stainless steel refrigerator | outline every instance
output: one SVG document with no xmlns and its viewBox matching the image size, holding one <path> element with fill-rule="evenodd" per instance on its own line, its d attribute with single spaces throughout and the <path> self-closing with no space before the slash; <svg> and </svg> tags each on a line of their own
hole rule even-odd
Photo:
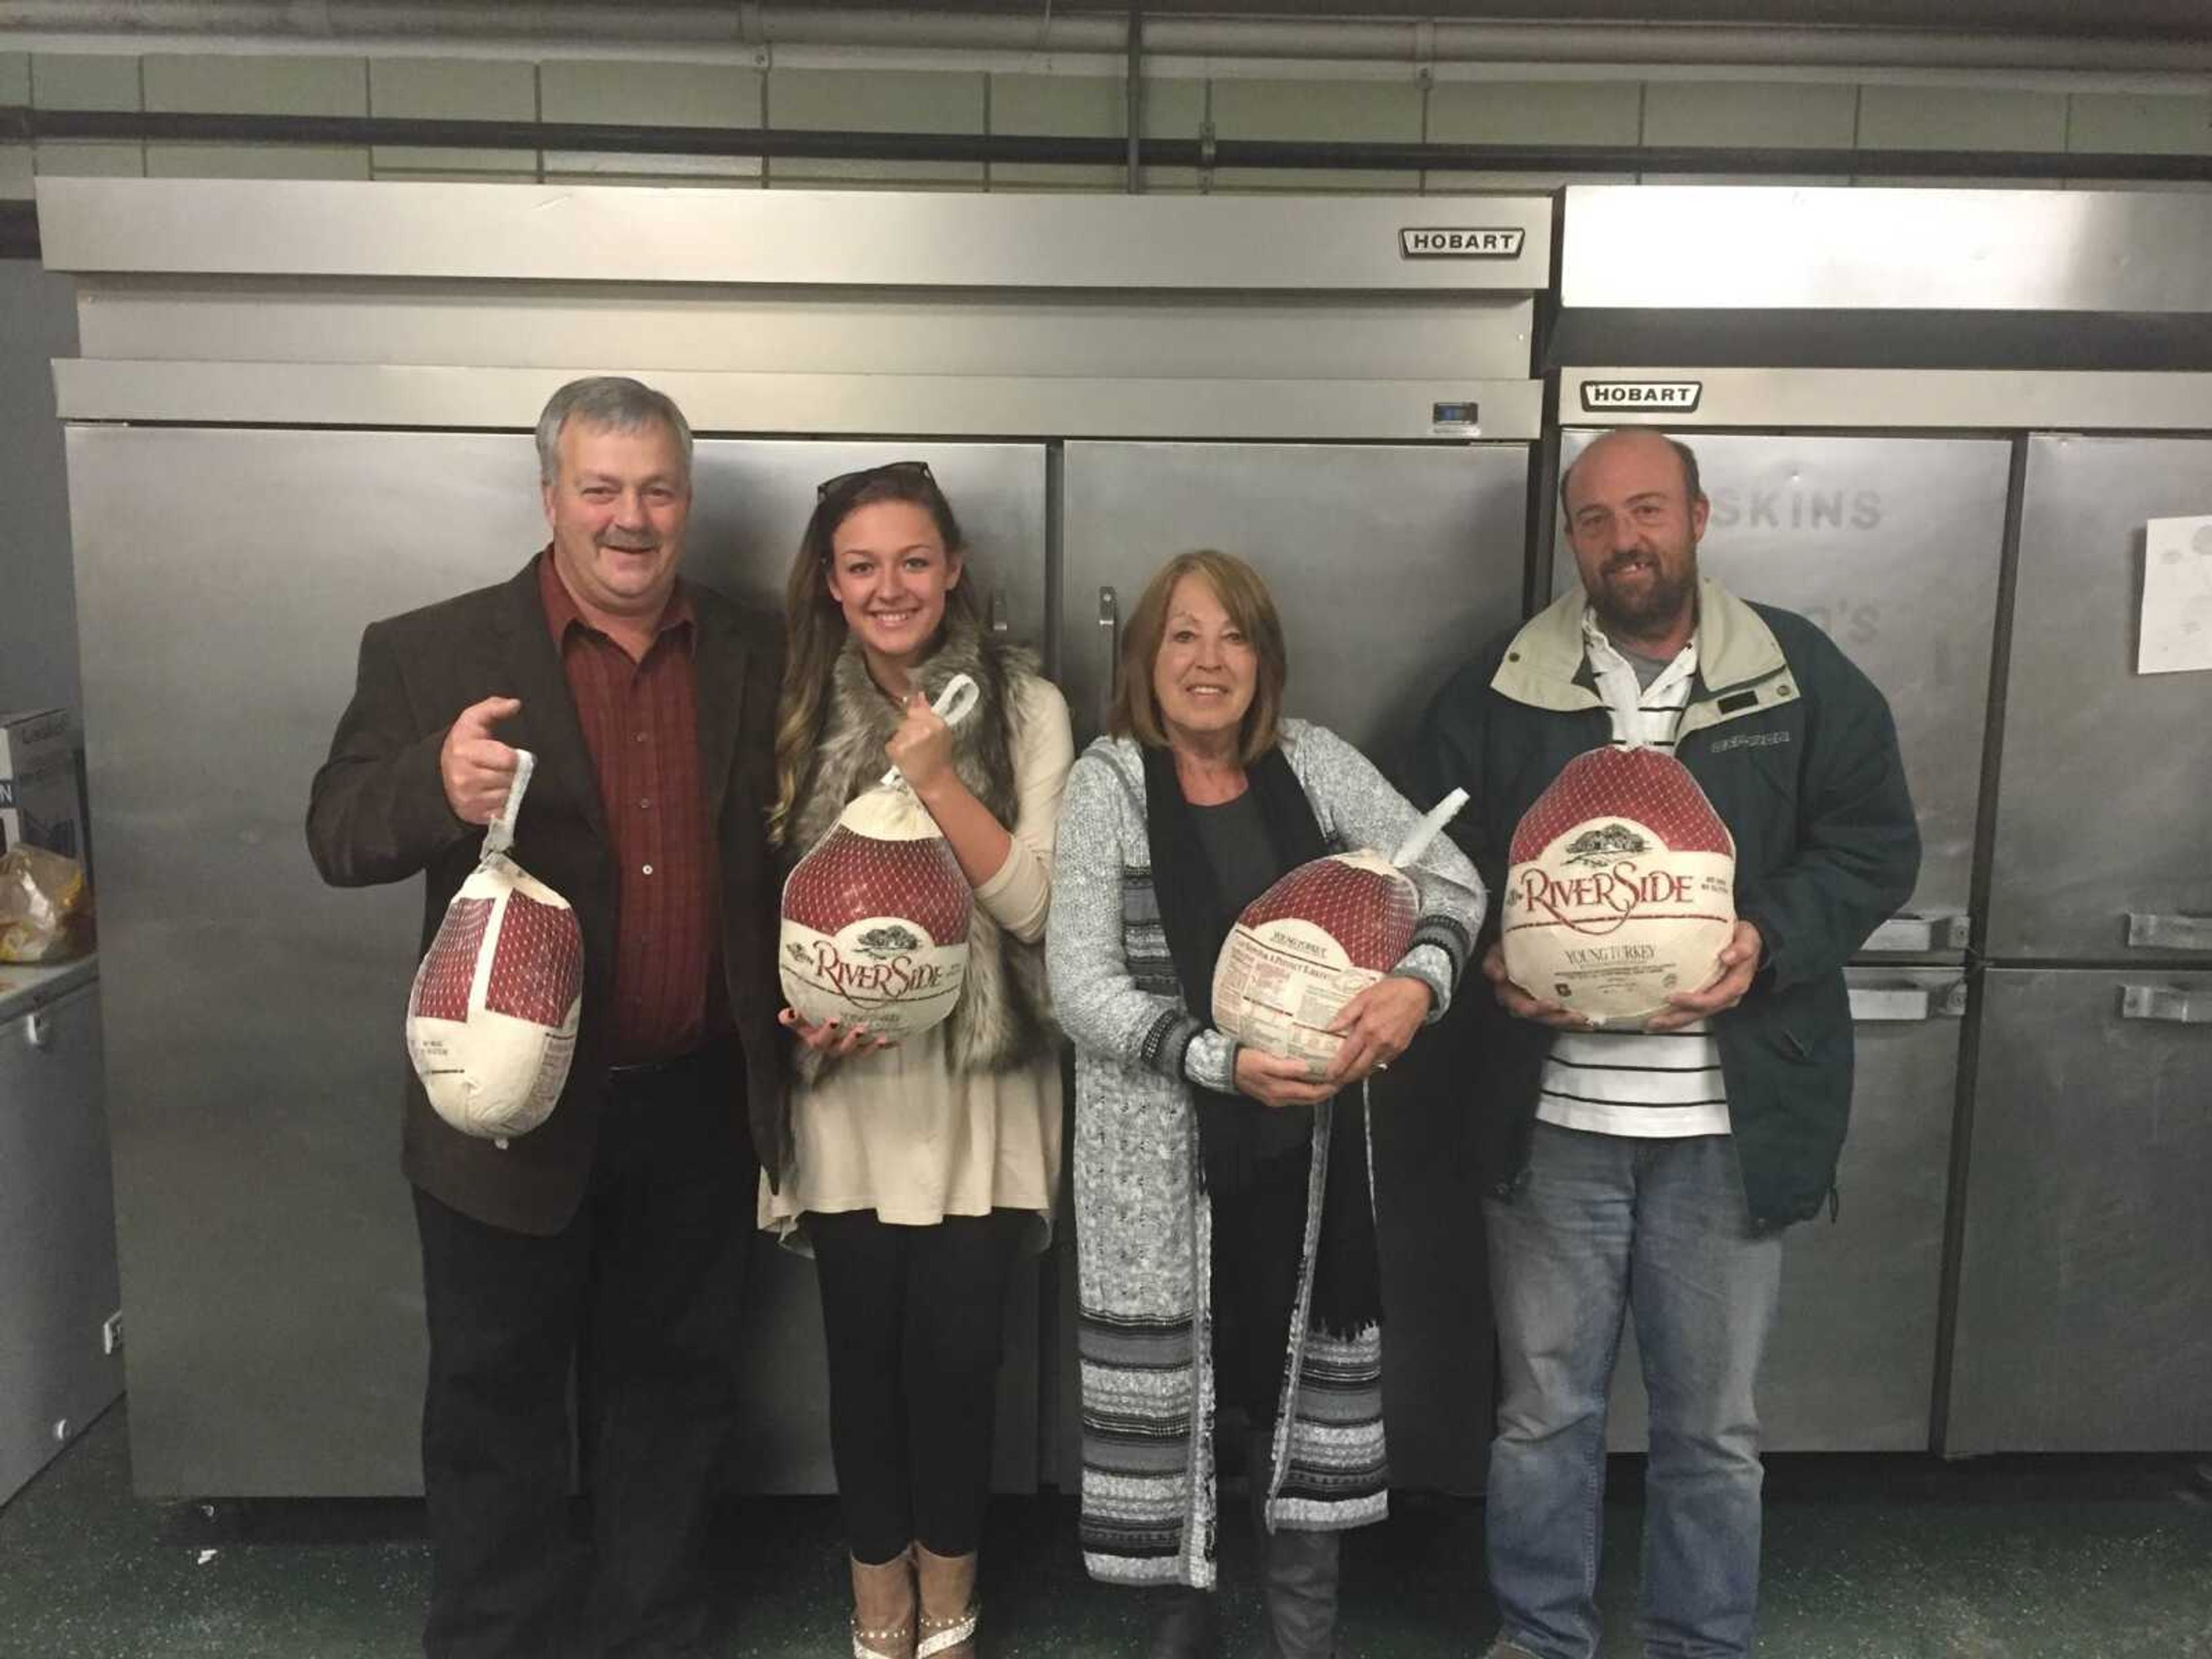
<svg viewBox="0 0 2212 1659">
<path fill-rule="evenodd" d="M 1924 1449 L 1930 1443 L 1950 1154 L 1966 973 L 1964 958 L 2009 465 L 2009 445 L 1998 438 L 1708 430 L 1686 417 L 1668 428 L 1694 447 L 1712 509 L 1699 567 L 1741 597 L 1796 611 L 1819 623 L 1884 692 L 1894 714 L 1924 844 L 1922 872 L 1911 902 L 1849 969 L 1857 1054 L 1850 1128 L 1838 1171 L 1838 1211 L 1789 1230 L 1780 1310 L 1760 1387 L 1764 1443 L 1772 1449 Z M 1625 1339 L 1607 1432 L 1614 1449 L 1642 1449 L 1648 1413 L 1631 1328 Z M 1759 410 L 1706 390 L 1698 416 L 1737 425 Z M 1580 581 L 1562 533 L 1553 545 L 1553 592 Z M 1596 428 L 1576 426 L 1562 434 L 1562 470 L 1587 445 Z M 1569 369 L 1562 381 L 1574 398 L 1586 377 Z"/>
<path fill-rule="evenodd" d="M 40 184 L 47 261 L 76 277 L 83 356 L 57 362 L 77 562 L 92 793 L 102 854 L 105 1000 L 137 1487 L 147 1495 L 364 1495 L 414 1491 L 423 1338 L 416 1243 L 396 1160 L 402 1010 L 420 902 L 412 886 L 337 893 L 315 880 L 301 835 L 307 787 L 350 688 L 358 632 L 368 621 L 509 574 L 544 538 L 528 429 L 548 392 L 576 373 L 627 370 L 670 391 L 702 434 L 689 570 L 741 596 L 775 599 L 819 480 L 869 461 L 927 458 L 956 504 L 994 592 L 993 624 L 1042 648 L 1090 735 L 1113 611 L 1169 553 L 1209 542 L 1247 554 L 1278 586 L 1291 630 L 1291 708 L 1387 750 L 1412 711 L 1477 635 L 1517 616 L 1526 572 L 1526 485 L 1542 403 L 1531 368 L 1534 295 L 1549 281 L 1551 203 L 1512 198 L 1333 200 L 695 191 L 502 185 L 70 180 Z M 1486 1297 L 1464 1179 L 1433 1156 L 1450 1125 L 1426 1106 L 1380 1114 L 1386 1270 L 1405 1306 L 1389 1396 L 1401 1480 L 1462 1489 L 1478 1484 L 1490 1389 Z M 754 1354 L 734 1478 L 754 1491 L 828 1491 L 823 1353 L 810 1265 L 762 1241 L 745 1313 Z M 1066 1226 L 1015 1293 L 1000 1389 L 999 1484 L 1018 1490 L 1067 1474 L 1077 1429 L 1065 1395 Z M 1409 228 L 1507 227 L 1444 257 L 1407 252 Z"/>
<path fill-rule="evenodd" d="M 2212 513 L 2212 268 L 2202 258 L 2212 203 L 2138 191 L 1687 186 L 1565 191 L 1559 313 L 1550 337 L 1565 420 L 1674 428 L 1705 452 L 1715 507 L 1709 563 L 1747 592 L 1812 613 L 1890 695 L 1930 854 L 1911 918 L 1881 929 L 1852 973 L 1855 1006 L 1911 1010 L 1926 975 L 1934 1009 L 1965 1012 L 1943 1031 L 1864 1018 L 1839 1222 L 1793 1229 L 1765 1405 L 1771 1445 L 1928 1446 L 1951 1455 L 2005 1450 L 2200 1449 L 2212 1442 L 2212 1044 L 2205 1030 L 2212 963 L 2212 678 L 2137 671 L 2141 630 L 2181 629 L 2168 566 L 2146 588 L 2147 524 Z M 1680 258 L 1625 260 L 1618 250 L 1664 240 Z"/>
<path fill-rule="evenodd" d="M 2027 440 L 1980 1005 L 1977 1029 L 1945 1450 L 2169 1450 L 2212 1448 L 2212 672 L 2138 672 L 2149 520 L 2212 514 L 2212 438 L 2039 433 Z M 2212 398 L 2202 399 L 2200 423 L 2212 433 Z"/>
</svg>

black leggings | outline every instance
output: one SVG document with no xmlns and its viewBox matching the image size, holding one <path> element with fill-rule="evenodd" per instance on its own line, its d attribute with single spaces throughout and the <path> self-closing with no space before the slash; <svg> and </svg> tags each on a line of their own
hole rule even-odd
<svg viewBox="0 0 2212 1659">
<path fill-rule="evenodd" d="M 885 1224 L 872 1210 L 806 1215 L 818 1271 L 829 1361 L 831 1447 L 849 1548 L 865 1564 L 887 1563 L 916 1540 L 937 1555 L 965 1555 L 978 1548 L 990 1483 L 993 1431 L 1009 1273 L 1029 1213 L 1000 1208 L 985 1216 L 953 1216 L 932 1225 Z"/>
<path fill-rule="evenodd" d="M 1215 1364 L 1217 1407 L 1223 1410 L 1242 1409 L 1255 1429 L 1272 1425 L 1278 1415 L 1303 1257 L 1310 1166 L 1310 1151 L 1304 1147 L 1257 1162 L 1248 1186 L 1232 1194 L 1212 1194 L 1212 1351 Z"/>
</svg>

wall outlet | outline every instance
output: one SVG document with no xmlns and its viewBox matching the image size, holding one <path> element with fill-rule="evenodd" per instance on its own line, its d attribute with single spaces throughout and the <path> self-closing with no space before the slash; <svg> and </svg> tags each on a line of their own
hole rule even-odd
<svg viewBox="0 0 2212 1659">
<path fill-rule="evenodd" d="M 123 1343 L 123 1316 L 119 1310 L 112 1314 L 102 1321 L 100 1329 L 102 1354 L 113 1355 L 121 1349 Z"/>
</svg>

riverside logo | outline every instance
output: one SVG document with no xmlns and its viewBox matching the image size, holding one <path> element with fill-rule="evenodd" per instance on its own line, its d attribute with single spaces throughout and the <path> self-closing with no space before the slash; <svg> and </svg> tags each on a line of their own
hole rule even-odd
<svg viewBox="0 0 2212 1659">
<path fill-rule="evenodd" d="M 1526 231 L 1518 228 L 1402 228 L 1400 233 L 1402 258 L 1515 258 L 1522 253 Z"/>
<path fill-rule="evenodd" d="M 1581 402 L 1583 411 L 1590 413 L 1650 410 L 1683 412 L 1696 410 L 1701 396 L 1702 382 L 1607 380 L 1581 383 Z"/>
</svg>

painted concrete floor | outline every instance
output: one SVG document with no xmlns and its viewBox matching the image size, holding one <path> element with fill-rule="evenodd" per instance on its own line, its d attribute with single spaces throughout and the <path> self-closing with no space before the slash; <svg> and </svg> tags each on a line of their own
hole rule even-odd
<svg viewBox="0 0 2212 1659">
<path fill-rule="evenodd" d="M 1797 1456 L 1771 1460 L 1761 1655 L 1784 1659 L 2212 1659 L 2212 1492 L 2201 1469 L 2176 1458 L 1997 1459 L 1948 1466 L 1931 1458 Z M 142 1501 L 130 1495 L 126 1414 L 118 1407 L 0 1513 L 0 1656 L 17 1659 L 402 1659 L 413 1654 L 428 1565 L 418 1504 L 376 1501 L 197 1504 Z M 1480 1586 L 1480 1504 L 1410 1494 L 1395 1499 L 1393 1518 L 1347 1546 L 1344 1648 L 1350 1659 L 1470 1659 L 1491 1632 L 1494 1614 Z M 1153 1609 L 1144 1595 L 1091 1585 L 1076 1557 L 1071 1503 L 1048 1496 L 997 1503 L 985 1556 L 988 1653 L 995 1659 L 1095 1659 L 1142 1653 Z M 843 1655 L 843 1577 L 834 1508 L 825 1498 L 732 1503 L 716 1528 L 738 1621 L 729 1657 Z M 1639 1465 L 1616 1459 L 1607 1514 L 1604 1659 L 1631 1659 Z M 1231 1652 L 1249 1652 L 1257 1638 L 1249 1546 L 1239 1534 L 1227 1547 Z"/>
</svg>

